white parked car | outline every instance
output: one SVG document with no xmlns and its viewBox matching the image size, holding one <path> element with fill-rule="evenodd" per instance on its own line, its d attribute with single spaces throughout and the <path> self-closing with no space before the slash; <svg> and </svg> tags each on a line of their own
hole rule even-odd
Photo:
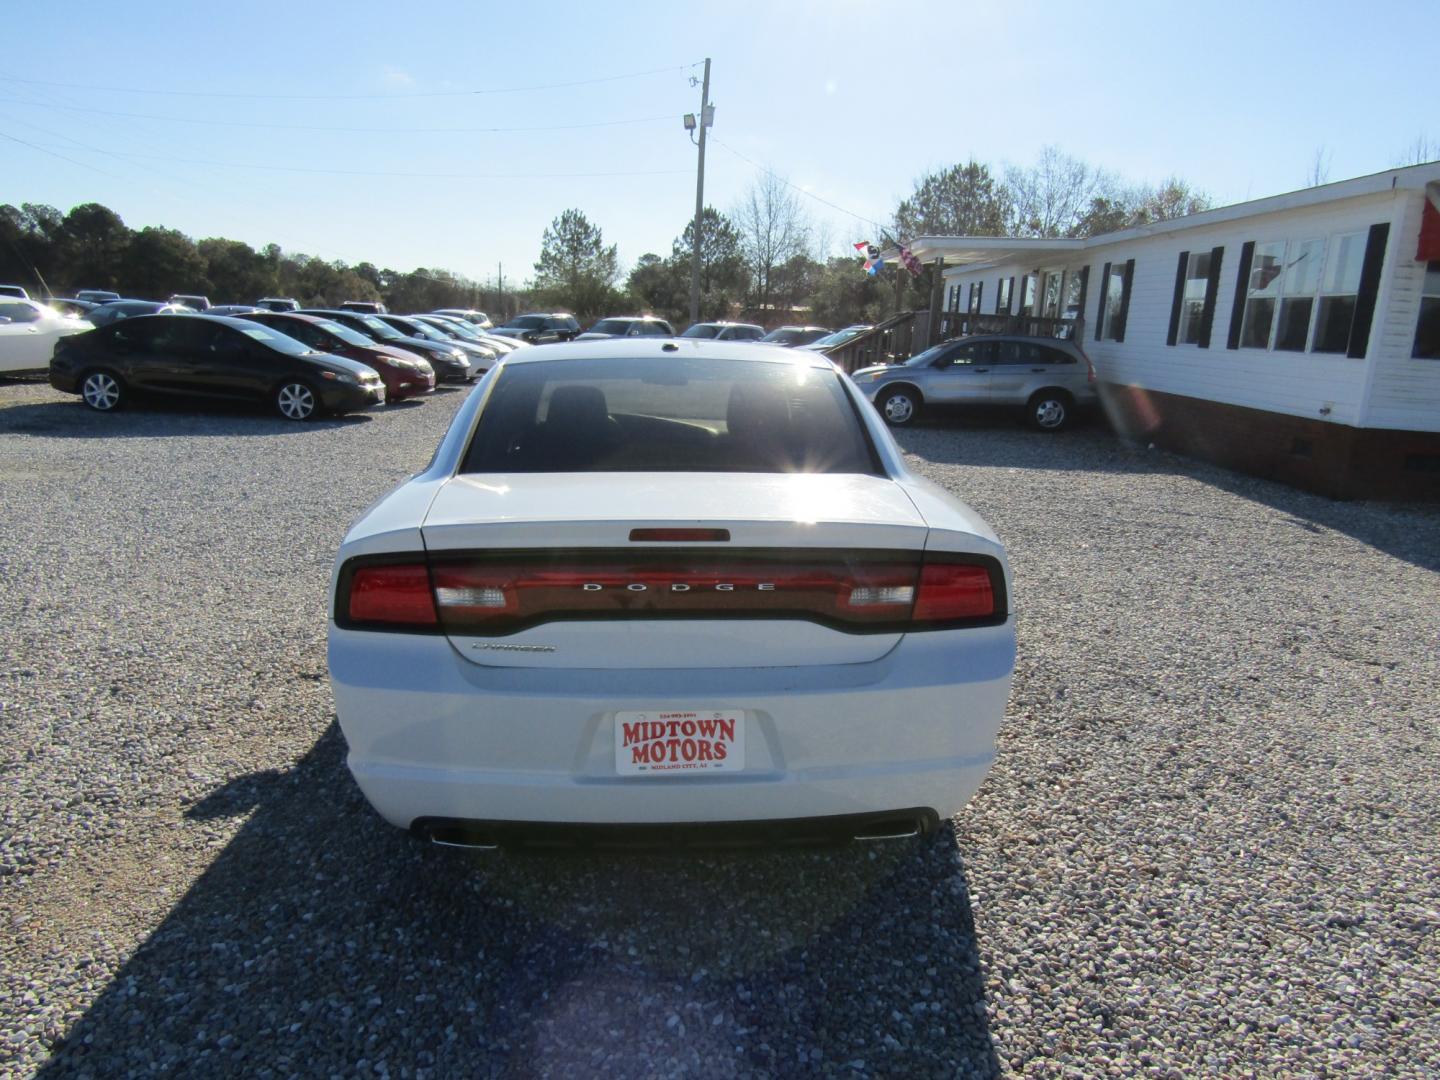
<svg viewBox="0 0 1440 1080">
<path fill-rule="evenodd" d="M 714 838 L 885 837 L 925 831 L 961 809 L 991 766 L 1016 654 L 1009 575 L 1002 543 L 971 509 L 908 471 L 883 422 L 854 385 L 823 356 L 758 345 L 627 339 L 521 349 L 491 371 L 458 412 L 429 467 L 373 506 L 349 532 L 336 558 L 328 666 L 353 774 L 370 802 L 389 822 L 441 843 L 470 846 L 648 836 L 697 829 Z"/>
<path fill-rule="evenodd" d="M 0 297 L 0 374 L 47 370 L 57 340 L 64 336 L 94 329 L 90 322 L 70 315 L 65 315 L 37 301 Z"/>
</svg>

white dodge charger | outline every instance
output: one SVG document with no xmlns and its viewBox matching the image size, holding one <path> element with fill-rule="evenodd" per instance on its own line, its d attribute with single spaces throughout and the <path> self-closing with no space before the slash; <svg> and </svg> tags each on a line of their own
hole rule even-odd
<svg viewBox="0 0 1440 1080">
<path fill-rule="evenodd" d="M 387 820 L 439 843 L 484 847 L 513 843 L 874 838 L 924 832 L 965 805 L 990 768 L 1016 656 L 1008 564 L 997 536 L 970 508 L 908 471 L 882 420 L 852 383 L 821 355 L 743 344 L 632 339 L 523 349 L 495 367 L 462 406 L 428 467 L 373 506 L 348 533 L 335 564 L 328 661 L 351 770 L 367 798 Z"/>
</svg>

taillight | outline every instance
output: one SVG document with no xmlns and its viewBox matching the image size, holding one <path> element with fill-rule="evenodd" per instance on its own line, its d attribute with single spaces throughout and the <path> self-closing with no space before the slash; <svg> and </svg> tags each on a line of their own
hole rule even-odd
<svg viewBox="0 0 1440 1080">
<path fill-rule="evenodd" d="M 427 567 L 422 563 L 360 566 L 348 575 L 348 595 L 344 597 L 344 609 L 349 622 L 375 628 L 394 626 L 408 628 L 437 627 L 438 620 Z"/>
<path fill-rule="evenodd" d="M 922 567 L 912 618 L 916 623 L 945 622 L 993 617 L 996 613 L 995 592 L 989 568 L 981 565 L 927 561 Z"/>
<path fill-rule="evenodd" d="M 994 560 L 977 556 L 891 552 L 678 550 L 655 548 L 643 550 L 514 551 L 440 555 L 425 562 L 362 563 L 341 570 L 336 621 L 346 628 L 500 636 L 556 620 L 659 619 L 795 619 L 816 622 L 851 633 L 938 629 L 982 622 L 1001 616 L 1005 608 L 1002 570 Z"/>
</svg>

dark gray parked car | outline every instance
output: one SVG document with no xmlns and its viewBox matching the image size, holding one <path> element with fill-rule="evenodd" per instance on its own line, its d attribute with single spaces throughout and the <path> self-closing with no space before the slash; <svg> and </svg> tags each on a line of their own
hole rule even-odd
<svg viewBox="0 0 1440 1080">
<path fill-rule="evenodd" d="M 562 313 L 544 314 L 532 313 L 513 317 L 501 326 L 495 327 L 493 332 L 502 336 L 513 337 L 531 344 L 542 344 L 573 340 L 580 332 L 580 327 L 574 316 Z"/>
<path fill-rule="evenodd" d="M 998 335 L 965 338 L 941 343 L 900 364 L 862 368 L 851 376 L 891 426 L 909 425 L 923 409 L 935 406 L 965 406 L 988 405 L 1023 407 L 1027 421 L 1039 430 L 1059 431 L 1072 420 L 1077 407 L 1093 404 L 1097 399 L 1094 368 L 1077 344 L 1052 338 Z"/>
</svg>

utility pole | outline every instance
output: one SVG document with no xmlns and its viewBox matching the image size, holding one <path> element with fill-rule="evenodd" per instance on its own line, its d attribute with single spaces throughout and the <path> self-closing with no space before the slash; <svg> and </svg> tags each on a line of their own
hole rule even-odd
<svg viewBox="0 0 1440 1080">
<path fill-rule="evenodd" d="M 504 297 L 503 276 L 503 261 L 497 263 L 498 271 L 497 296 L 497 305 L 503 318 L 507 318 L 508 314 Z"/>
<path fill-rule="evenodd" d="M 693 232 L 692 269 L 690 295 L 690 320 L 692 324 L 699 321 L 703 202 L 706 136 L 706 130 L 709 125 L 711 114 L 708 95 L 709 91 L 711 60 L 705 58 L 701 110 L 699 118 L 699 130 L 696 205 Z"/>
</svg>

